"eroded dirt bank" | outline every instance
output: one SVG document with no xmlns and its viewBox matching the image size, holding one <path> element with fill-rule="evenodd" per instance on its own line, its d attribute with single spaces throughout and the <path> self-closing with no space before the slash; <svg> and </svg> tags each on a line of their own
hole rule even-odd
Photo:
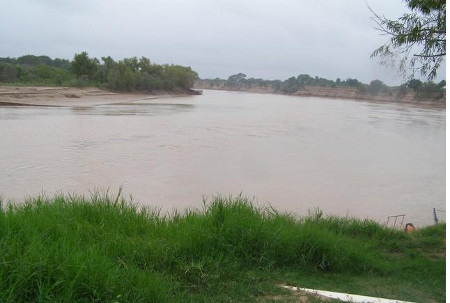
<svg viewBox="0 0 450 303">
<path fill-rule="evenodd" d="M 309 86 L 305 86 L 300 90 L 288 95 L 298 96 L 332 98 L 347 99 L 368 101 L 381 102 L 385 102 L 408 103 L 426 106 L 426 107 L 445 108 L 446 106 L 446 95 L 439 99 L 435 100 L 431 99 L 417 100 L 413 92 L 408 92 L 401 96 L 380 93 L 378 94 L 373 94 L 362 92 L 356 88 L 346 87 L 331 87 Z M 212 86 L 206 82 L 198 81 L 194 84 L 196 89 L 226 90 L 235 91 L 240 91 L 260 93 L 283 94 L 269 86 L 265 87 L 257 86 L 249 86 L 249 87 L 233 89 L 222 85 L 218 86 Z"/>
</svg>

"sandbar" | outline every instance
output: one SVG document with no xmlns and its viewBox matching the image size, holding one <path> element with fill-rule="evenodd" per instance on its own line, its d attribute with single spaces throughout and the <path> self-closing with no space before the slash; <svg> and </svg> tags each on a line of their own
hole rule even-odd
<svg viewBox="0 0 450 303">
<path fill-rule="evenodd" d="M 0 86 L 0 106 L 59 106 L 67 107 L 80 106 L 92 106 L 142 100 L 146 100 L 166 97 L 187 96 L 187 94 L 162 91 L 143 93 L 145 92 L 133 93 L 121 93 L 108 91 L 93 87 L 82 88 L 66 87 L 36 87 L 14 86 Z"/>
</svg>

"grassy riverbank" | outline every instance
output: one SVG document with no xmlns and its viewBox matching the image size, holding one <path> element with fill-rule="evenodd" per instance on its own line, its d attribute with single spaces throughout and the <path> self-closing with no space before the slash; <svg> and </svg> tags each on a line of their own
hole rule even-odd
<svg viewBox="0 0 450 303">
<path fill-rule="evenodd" d="M 319 213 L 300 219 L 268 209 L 257 208 L 244 198 L 215 198 L 201 210 L 163 216 L 158 211 L 142 210 L 120 199 L 96 196 L 86 199 L 79 197 L 60 196 L 52 199 L 35 198 L 22 205 L 5 207 L 0 212 L 0 302 L 298 302 L 299 296 L 277 286 L 283 284 L 422 302 L 445 302 L 445 224 L 427 227 L 410 234 L 385 228 L 374 222 L 340 218 L 323 218 Z M 319 302 L 319 299 L 309 298 L 309 302 Z"/>
</svg>

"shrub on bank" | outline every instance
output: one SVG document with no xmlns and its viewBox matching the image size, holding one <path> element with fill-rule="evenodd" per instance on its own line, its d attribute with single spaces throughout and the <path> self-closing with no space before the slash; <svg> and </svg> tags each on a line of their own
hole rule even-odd
<svg viewBox="0 0 450 303">
<path fill-rule="evenodd" d="M 0 210 L 0 302 L 167 302 L 183 298 L 186 293 L 207 293 L 225 280 L 233 280 L 243 272 L 259 271 L 264 272 L 291 270 L 313 274 L 368 274 L 386 275 L 400 268 L 391 266 L 385 252 L 392 251 L 392 243 L 396 243 L 395 253 L 403 258 L 415 250 L 431 245 L 435 248 L 442 242 L 432 243 L 431 239 L 440 239 L 445 232 L 445 224 L 425 229 L 413 236 L 381 226 L 374 221 L 331 217 L 326 219 L 318 212 L 302 219 L 288 214 L 281 214 L 271 208 L 259 208 L 243 197 L 230 198 L 216 197 L 201 210 L 194 210 L 162 216 L 157 209 L 141 208 L 118 198 L 97 195 L 87 199 L 75 196 L 61 196 L 50 199 L 39 197 L 18 205 L 10 205 Z"/>
</svg>

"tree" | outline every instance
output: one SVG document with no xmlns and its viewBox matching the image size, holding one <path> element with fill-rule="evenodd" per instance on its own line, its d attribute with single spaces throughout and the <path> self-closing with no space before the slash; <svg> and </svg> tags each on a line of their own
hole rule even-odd
<svg viewBox="0 0 450 303">
<path fill-rule="evenodd" d="M 443 91 L 439 85 L 431 82 L 426 82 L 428 83 L 424 83 L 416 89 L 415 99 L 441 99 L 443 96 Z"/>
<path fill-rule="evenodd" d="M 83 52 L 75 55 L 73 60 L 71 64 L 71 68 L 73 72 L 77 77 L 82 77 L 80 76 L 85 75 L 91 80 L 94 78 L 94 75 L 98 68 L 99 64 L 98 60 L 94 58 L 89 58 L 87 52 Z"/>
<path fill-rule="evenodd" d="M 241 84 L 244 84 L 245 81 L 247 76 L 243 73 L 239 73 L 237 74 L 231 75 L 227 80 L 227 85 L 231 87 L 235 87 Z"/>
<path fill-rule="evenodd" d="M 297 81 L 299 85 L 303 86 L 308 85 L 312 85 L 314 82 L 314 78 L 307 74 L 301 74 L 297 77 Z"/>
<path fill-rule="evenodd" d="M 16 67 L 10 64 L 0 64 L 0 82 L 14 82 L 17 78 L 18 71 L 17 71 Z"/>
<path fill-rule="evenodd" d="M 421 83 L 423 82 L 417 79 L 412 79 L 410 80 L 406 83 L 406 86 L 412 89 L 416 90 L 420 87 L 421 87 L 423 83 Z"/>
<path fill-rule="evenodd" d="M 374 80 L 370 82 L 369 87 L 369 92 L 374 93 L 378 93 L 382 91 L 387 91 L 387 86 L 380 80 Z"/>
<path fill-rule="evenodd" d="M 123 82 L 125 89 L 131 92 L 133 89 L 133 74 L 132 69 L 130 66 L 126 66 L 126 69 L 124 74 L 123 75 Z"/>
<path fill-rule="evenodd" d="M 356 79 L 349 78 L 347 79 L 346 80 L 341 82 L 342 84 L 347 86 L 356 87 L 361 86 L 361 83 Z"/>
<path fill-rule="evenodd" d="M 133 73 L 137 71 L 139 68 L 139 62 L 136 56 L 131 58 L 124 58 L 123 60 L 126 65 L 130 68 Z"/>
<path fill-rule="evenodd" d="M 281 92 L 289 94 L 293 94 L 294 93 L 300 89 L 300 85 L 295 77 L 290 77 L 290 78 L 284 81 L 281 86 L 280 89 Z"/>
<path fill-rule="evenodd" d="M 145 57 L 141 57 L 141 59 L 139 59 L 139 64 L 138 62 L 139 68 L 142 72 L 146 72 L 148 73 L 151 69 L 151 63 L 149 59 Z"/>
<path fill-rule="evenodd" d="M 382 64 L 386 65 L 399 60 L 399 70 L 404 77 L 413 78 L 417 72 L 426 77 L 430 81 L 436 77 L 438 69 L 445 58 L 446 54 L 446 0 L 405 0 L 411 12 L 405 14 L 397 20 L 390 20 L 383 16 L 378 15 L 372 11 L 374 15 L 373 19 L 377 25 L 377 29 L 383 34 L 391 36 L 390 40 L 385 44 L 376 49 L 371 55 L 372 58 L 378 56 L 382 58 Z"/>
</svg>

